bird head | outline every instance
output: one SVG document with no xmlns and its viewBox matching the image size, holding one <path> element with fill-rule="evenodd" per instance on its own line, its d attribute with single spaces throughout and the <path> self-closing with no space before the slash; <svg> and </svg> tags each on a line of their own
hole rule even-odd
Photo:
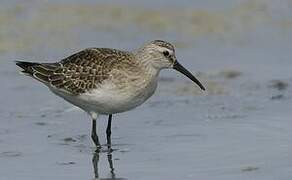
<svg viewBox="0 0 292 180">
<path fill-rule="evenodd" d="M 205 88 L 195 76 L 179 63 L 175 55 L 175 50 L 174 46 L 170 43 L 165 41 L 159 40 L 154 40 L 149 43 L 145 44 L 139 51 L 145 64 L 149 65 L 158 70 L 158 71 L 162 69 L 174 69 L 183 74 L 193 81 L 194 82 L 203 90 L 205 90 Z"/>
</svg>

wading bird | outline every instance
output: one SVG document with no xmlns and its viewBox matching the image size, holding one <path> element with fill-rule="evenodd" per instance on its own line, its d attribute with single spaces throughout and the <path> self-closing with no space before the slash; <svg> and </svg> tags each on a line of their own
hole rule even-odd
<svg viewBox="0 0 292 180">
<path fill-rule="evenodd" d="M 165 41 L 159 40 L 154 40 L 134 51 L 123 51 L 115 49 L 105 48 L 88 48 L 59 61 L 55 63 L 44 63 L 16 61 L 16 65 L 22 68 L 23 73 L 30 76 L 46 85 L 52 92 L 78 107 L 82 109 L 90 115 L 92 119 L 92 129 L 91 136 L 96 146 L 100 147 L 100 143 L 96 131 L 96 121 L 99 114 L 109 115 L 107 128 L 106 132 L 107 136 L 107 143 L 111 145 L 111 130 L 112 114 L 124 112 L 132 109 L 144 103 L 156 91 L 159 72 L 163 69 L 174 69 L 180 72 L 189 78 L 194 82 L 203 90 L 205 90 L 204 86 L 187 70 L 177 61 L 175 54 L 175 50 L 173 45 Z"/>
</svg>

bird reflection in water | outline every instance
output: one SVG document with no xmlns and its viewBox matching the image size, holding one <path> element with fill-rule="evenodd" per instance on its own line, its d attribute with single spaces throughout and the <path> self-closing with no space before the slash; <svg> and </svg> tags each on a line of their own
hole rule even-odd
<svg viewBox="0 0 292 180">
<path fill-rule="evenodd" d="M 110 179 L 119 180 L 127 180 L 124 178 L 116 178 L 116 176 L 113 161 L 112 153 L 114 152 L 110 145 L 108 145 L 108 149 L 107 150 L 103 150 L 99 148 L 95 150 L 94 154 L 93 155 L 92 162 L 93 166 L 94 174 L 95 179 L 104 180 L 112 180 Z M 110 177 L 106 178 L 100 178 L 99 175 L 99 163 L 100 155 L 103 155 L 101 154 L 106 154 L 110 172 Z"/>
</svg>

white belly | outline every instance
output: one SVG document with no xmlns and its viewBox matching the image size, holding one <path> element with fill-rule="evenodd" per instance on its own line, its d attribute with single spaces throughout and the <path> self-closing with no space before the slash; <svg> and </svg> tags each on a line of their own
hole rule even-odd
<svg viewBox="0 0 292 180">
<path fill-rule="evenodd" d="M 114 85 L 109 82 L 105 82 L 98 88 L 77 96 L 68 95 L 63 93 L 54 92 L 66 100 L 82 109 L 87 112 L 95 112 L 101 114 L 113 114 L 122 112 L 130 110 L 140 105 L 144 102 L 151 96 L 152 96 L 156 89 L 157 85 L 157 80 L 138 86 L 136 85 L 129 85 L 122 89 L 119 89 Z"/>
</svg>

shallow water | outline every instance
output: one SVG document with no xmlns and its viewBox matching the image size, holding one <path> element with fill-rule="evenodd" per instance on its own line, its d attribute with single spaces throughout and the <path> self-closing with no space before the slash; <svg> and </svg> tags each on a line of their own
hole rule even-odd
<svg viewBox="0 0 292 180">
<path fill-rule="evenodd" d="M 218 3 L 211 1 L 167 1 L 145 1 L 140 3 L 130 0 L 121 2 L 111 1 L 96 2 L 91 0 L 83 1 L 24 1 L 1 1 L 0 14 L 0 80 L 1 84 L 0 109 L 0 180 L 17 179 L 92 179 L 96 176 L 101 179 L 231 179 L 285 179 L 290 180 L 292 176 L 292 157 L 290 153 L 292 149 L 291 112 L 292 100 L 291 48 L 292 32 L 292 1 L 252 0 L 222 1 Z M 46 62 L 56 61 L 86 47 L 112 47 L 122 49 L 135 49 L 146 41 L 163 38 L 176 44 L 177 58 L 205 84 L 208 91 L 203 93 L 187 79 L 174 71 L 162 71 L 158 90 L 154 96 L 142 106 L 130 112 L 114 115 L 113 124 L 113 153 L 107 153 L 107 147 L 103 147 L 103 152 L 96 154 L 89 135 L 91 124 L 89 117 L 83 112 L 50 93 L 44 86 L 29 78 L 19 74 L 13 61 L 17 59 Z M 105 143 L 106 116 L 100 116 L 99 129 L 100 140 Z M 93 171 L 97 161 L 98 167 Z"/>
</svg>

